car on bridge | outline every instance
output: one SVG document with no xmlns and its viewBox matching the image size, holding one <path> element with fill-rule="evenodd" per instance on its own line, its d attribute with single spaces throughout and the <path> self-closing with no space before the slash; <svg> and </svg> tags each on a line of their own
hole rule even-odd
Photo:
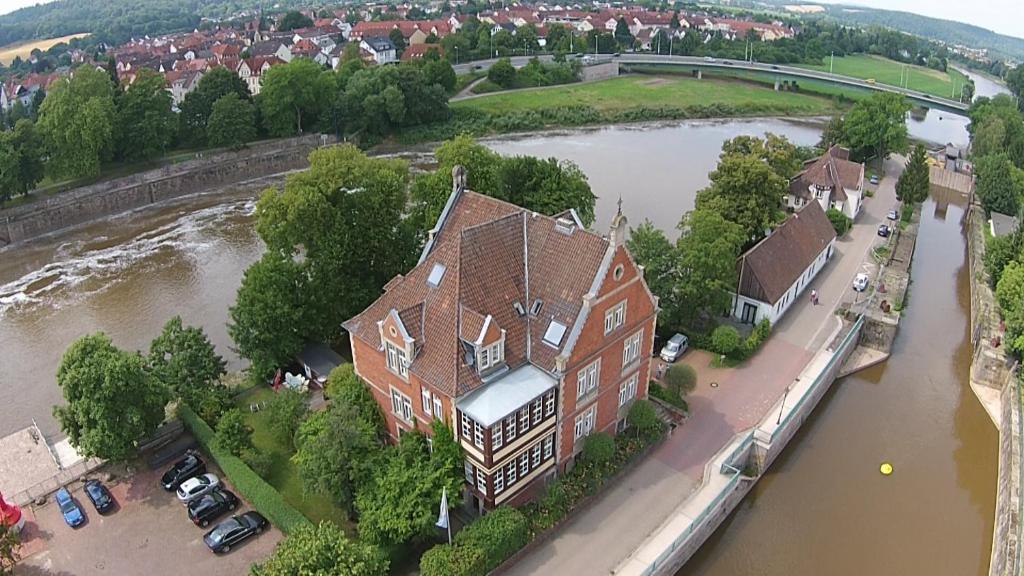
<svg viewBox="0 0 1024 576">
<path fill-rule="evenodd" d="M 704 59 L 705 62 L 715 62 L 715 59 L 709 56 L 705 56 Z"/>
</svg>

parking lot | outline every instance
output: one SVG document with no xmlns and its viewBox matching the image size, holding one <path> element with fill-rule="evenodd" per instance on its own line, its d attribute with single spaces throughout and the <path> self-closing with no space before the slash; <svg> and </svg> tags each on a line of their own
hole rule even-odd
<svg viewBox="0 0 1024 576">
<path fill-rule="evenodd" d="M 16 569 L 18 575 L 84 576 L 89 575 L 166 575 L 187 573 L 238 575 L 247 574 L 251 564 L 269 556 L 282 534 L 275 527 L 235 547 L 226 555 L 214 555 L 201 540 L 206 531 L 190 523 L 185 509 L 173 492 L 165 492 L 159 485 L 160 471 L 145 471 L 107 485 L 118 505 L 104 517 L 97 513 L 78 484 L 73 487 L 72 494 L 86 515 L 86 522 L 75 530 L 66 525 L 56 504 L 50 499 L 47 504 L 27 511 L 28 519 L 23 536 L 23 559 Z M 234 513 L 252 509 L 245 504 Z M 210 469 L 222 479 L 219 471 Z"/>
</svg>

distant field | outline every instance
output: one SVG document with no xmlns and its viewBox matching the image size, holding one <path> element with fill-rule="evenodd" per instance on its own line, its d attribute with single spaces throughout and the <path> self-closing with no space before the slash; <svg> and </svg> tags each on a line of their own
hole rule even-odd
<svg viewBox="0 0 1024 576">
<path fill-rule="evenodd" d="M 908 65 L 877 56 L 861 55 L 835 57 L 833 73 L 863 79 L 873 79 L 879 83 L 897 86 L 901 86 L 901 76 L 904 66 L 909 76 L 905 85 L 908 89 L 945 98 L 956 98 L 959 94 L 960 86 L 965 82 L 965 76 L 950 66 L 947 73 L 923 67 Z M 827 57 L 822 65 L 797 65 L 800 67 L 829 72 L 829 62 Z"/>
<path fill-rule="evenodd" d="M 15 57 L 19 56 L 23 59 L 27 58 L 35 48 L 44 51 L 57 44 L 63 42 L 67 42 L 73 39 L 88 36 L 86 32 L 62 37 L 36 41 L 0 47 L 0 62 L 6 65 L 11 63 Z"/>
<path fill-rule="evenodd" d="M 766 113 L 784 113 L 796 115 L 812 115 L 827 114 L 834 111 L 834 104 L 828 99 L 800 93 L 777 92 L 769 88 L 745 82 L 706 79 L 700 80 L 668 76 L 644 76 L 638 75 L 585 84 L 575 84 L 548 88 L 523 90 L 468 99 L 451 103 L 454 108 L 471 108 L 494 114 L 580 105 L 589 105 L 602 112 L 614 112 L 643 107 L 684 107 L 690 105 L 714 103 L 739 107 L 755 107 Z"/>
</svg>

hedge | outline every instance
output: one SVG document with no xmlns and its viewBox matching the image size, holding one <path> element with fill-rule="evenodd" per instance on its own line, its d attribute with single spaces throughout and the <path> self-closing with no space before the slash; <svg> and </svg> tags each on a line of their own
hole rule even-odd
<svg viewBox="0 0 1024 576">
<path fill-rule="evenodd" d="M 485 553 L 475 546 L 441 544 L 433 547 L 425 552 L 420 560 L 420 576 L 483 576 L 488 572 L 485 568 Z"/>
<path fill-rule="evenodd" d="M 529 521 L 520 510 L 510 507 L 503 507 L 491 512 L 479 520 L 471 524 L 457 534 L 455 538 L 455 546 L 470 546 L 478 549 L 484 553 L 484 574 L 491 571 L 526 545 L 530 539 Z"/>
<path fill-rule="evenodd" d="M 218 465 L 240 494 L 272 523 L 286 534 L 290 534 L 299 528 L 305 526 L 312 527 L 312 523 L 298 511 L 286 502 L 278 491 L 259 476 L 243 460 L 220 448 L 215 439 L 215 432 L 187 406 L 179 404 L 178 411 L 179 416 L 205 450 Z"/>
</svg>

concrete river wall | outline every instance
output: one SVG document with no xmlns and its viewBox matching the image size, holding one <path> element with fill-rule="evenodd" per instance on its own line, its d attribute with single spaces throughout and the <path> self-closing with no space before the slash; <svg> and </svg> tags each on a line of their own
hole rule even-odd
<svg viewBox="0 0 1024 576">
<path fill-rule="evenodd" d="M 26 241 L 101 218 L 169 200 L 308 166 L 307 158 L 310 151 L 328 142 L 328 138 L 317 135 L 299 137 L 252 145 L 244 150 L 217 154 L 62 192 L 51 197 L 0 211 L 0 247 Z"/>
</svg>

